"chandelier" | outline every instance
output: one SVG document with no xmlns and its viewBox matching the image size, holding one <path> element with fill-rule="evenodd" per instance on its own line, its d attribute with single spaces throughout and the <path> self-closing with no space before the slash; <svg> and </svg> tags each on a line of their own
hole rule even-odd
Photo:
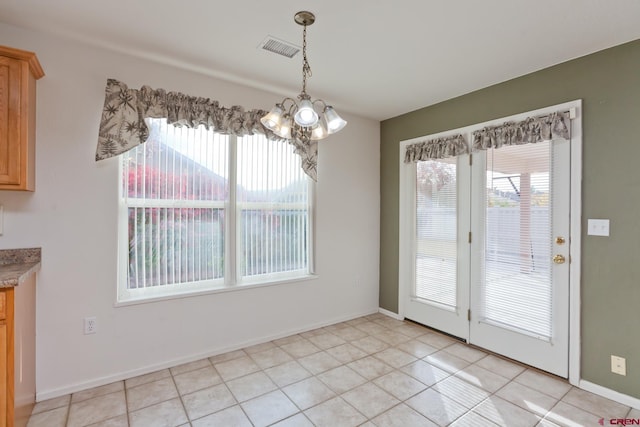
<svg viewBox="0 0 640 427">
<path fill-rule="evenodd" d="M 306 39 L 307 27 L 315 23 L 315 17 L 313 13 L 306 11 L 300 11 L 293 16 L 296 23 L 303 26 L 303 55 L 302 78 L 302 92 L 297 96 L 298 101 L 288 97 L 274 106 L 268 114 L 261 118 L 262 124 L 277 135 L 286 139 L 296 139 L 306 143 L 310 140 L 320 140 L 325 138 L 329 135 L 338 132 L 346 126 L 347 122 L 339 116 L 332 106 L 328 105 L 321 99 L 312 100 L 306 92 L 307 78 L 311 77 L 312 73 L 307 57 L 306 49 L 307 45 Z"/>
</svg>

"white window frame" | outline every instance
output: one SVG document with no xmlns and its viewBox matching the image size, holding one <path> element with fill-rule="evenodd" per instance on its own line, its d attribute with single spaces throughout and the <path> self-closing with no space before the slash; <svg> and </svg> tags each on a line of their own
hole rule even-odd
<svg viewBox="0 0 640 427">
<path fill-rule="evenodd" d="M 237 145 L 239 137 L 230 134 L 228 138 L 229 196 L 227 201 L 198 201 L 176 200 L 130 199 L 125 203 L 124 190 L 124 155 L 119 158 L 118 179 L 118 235 L 117 239 L 118 259 L 117 289 L 115 306 L 124 306 L 212 293 L 233 291 L 258 287 L 305 281 L 317 278 L 315 270 L 315 252 L 316 182 L 307 176 L 307 202 L 294 205 L 286 204 L 287 208 L 307 209 L 306 233 L 307 237 L 307 268 L 283 272 L 257 275 L 243 279 L 240 270 L 241 247 L 237 242 L 240 237 L 239 221 L 243 205 L 259 209 L 261 205 L 272 210 L 274 205 L 261 202 L 253 202 L 238 204 L 236 196 L 237 190 Z M 225 217 L 225 271 L 223 278 L 193 282 L 189 282 L 134 289 L 127 289 L 129 258 L 128 211 L 129 207 L 206 208 L 223 208 Z"/>
</svg>

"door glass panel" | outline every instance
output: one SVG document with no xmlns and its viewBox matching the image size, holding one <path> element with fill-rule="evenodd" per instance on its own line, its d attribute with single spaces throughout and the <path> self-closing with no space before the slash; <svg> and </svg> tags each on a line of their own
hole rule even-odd
<svg viewBox="0 0 640 427">
<path fill-rule="evenodd" d="M 456 284 L 457 252 L 457 198 L 456 159 L 450 159 L 423 161 L 417 163 L 416 178 L 416 235 L 415 284 L 413 297 L 451 309 L 456 307 L 457 288 Z"/>
<path fill-rule="evenodd" d="M 552 323 L 551 226 L 552 215 L 550 175 L 551 143 L 543 143 L 504 147 L 487 151 L 486 198 L 485 256 L 481 295 L 481 317 L 484 321 L 509 329 L 514 329 L 544 340 L 550 340 Z"/>
</svg>

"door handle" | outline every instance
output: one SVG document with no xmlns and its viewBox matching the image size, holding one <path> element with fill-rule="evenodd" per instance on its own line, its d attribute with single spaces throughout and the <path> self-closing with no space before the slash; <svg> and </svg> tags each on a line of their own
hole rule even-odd
<svg viewBox="0 0 640 427">
<path fill-rule="evenodd" d="M 558 254 L 553 257 L 553 262 L 556 264 L 564 264 L 566 260 L 564 256 L 559 254 Z"/>
</svg>

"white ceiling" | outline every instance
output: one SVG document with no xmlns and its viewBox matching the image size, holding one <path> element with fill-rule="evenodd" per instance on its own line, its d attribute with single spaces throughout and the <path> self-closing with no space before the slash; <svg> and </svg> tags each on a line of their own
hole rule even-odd
<svg viewBox="0 0 640 427">
<path fill-rule="evenodd" d="M 226 0 L 184 0 L 180 1 L 138 0 L 0 0 L 0 22 L 71 37 L 89 43 L 176 65 L 274 92 L 274 103 L 283 95 L 296 95 L 301 89 L 301 54 L 291 60 L 256 48 L 268 34 L 301 45 L 302 28 L 293 22 L 293 15 L 301 9 L 315 12 L 317 20 L 308 30 L 308 55 L 313 74 L 308 84 L 309 95 L 330 101 L 337 109 L 380 120 L 398 115 L 603 49 L 640 38 L 640 0 L 407 0 L 385 1 L 359 0 Z"/>
</svg>

